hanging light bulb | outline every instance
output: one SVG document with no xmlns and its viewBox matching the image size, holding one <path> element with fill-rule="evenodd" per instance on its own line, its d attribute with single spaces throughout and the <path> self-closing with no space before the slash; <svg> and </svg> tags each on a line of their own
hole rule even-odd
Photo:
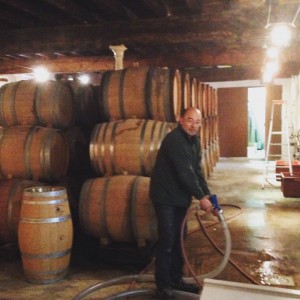
<svg viewBox="0 0 300 300">
<path fill-rule="evenodd" d="M 48 80 L 49 80 L 50 76 L 50 74 L 48 70 L 46 68 L 42 67 L 37 67 L 33 69 L 34 77 L 36 81 L 40 82 L 44 82 Z"/>
<path fill-rule="evenodd" d="M 274 26 L 272 26 L 271 35 L 271 37 L 270 35 L 272 45 L 276 47 L 286 47 L 289 45 L 291 38 L 292 34 L 291 30 L 291 26 L 285 23 L 282 23 L 278 24 L 274 24 Z"/>
<path fill-rule="evenodd" d="M 84 74 L 82 75 L 81 75 L 78 77 L 79 81 L 83 84 L 88 84 L 90 81 L 90 77 L 88 75 Z"/>
</svg>

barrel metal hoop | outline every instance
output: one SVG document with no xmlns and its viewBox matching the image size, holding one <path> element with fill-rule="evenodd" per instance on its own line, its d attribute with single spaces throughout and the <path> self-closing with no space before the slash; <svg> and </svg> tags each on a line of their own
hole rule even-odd
<svg viewBox="0 0 300 300">
<path fill-rule="evenodd" d="M 34 103 L 33 108 L 34 106 L 34 112 L 37 118 L 40 125 L 46 125 L 46 123 L 41 114 L 40 113 L 39 107 L 41 106 L 41 93 L 42 93 L 41 89 L 41 85 L 37 84 L 36 86 L 34 99 Z"/>
<path fill-rule="evenodd" d="M 106 178 L 105 181 L 104 187 L 100 196 L 100 200 L 102 199 L 100 207 L 100 212 L 99 219 L 100 227 L 103 228 L 108 237 L 112 237 L 111 236 L 109 232 L 106 220 L 106 208 L 107 198 L 110 181 L 111 181 L 110 178 Z"/>
<path fill-rule="evenodd" d="M 174 101 L 177 101 L 177 96 L 176 98 L 173 91 L 174 87 L 174 80 L 172 80 L 172 76 L 171 75 L 173 72 L 169 69 L 165 69 L 164 82 L 163 81 L 164 94 L 165 98 L 163 100 L 163 109 L 166 121 L 170 121 L 174 120 L 175 112 Z"/>
<path fill-rule="evenodd" d="M 3 86 L 2 86 L 0 90 L 0 125 L 5 126 L 7 126 L 7 122 L 5 121 L 4 112 L 4 98 L 5 92 L 8 86 L 7 84 Z"/>
<path fill-rule="evenodd" d="M 12 99 L 15 101 L 11 101 L 11 111 L 13 118 L 13 123 L 14 125 L 18 125 L 18 123 L 16 111 L 16 105 L 15 100 L 17 91 L 21 83 L 25 82 L 23 81 L 20 81 L 16 82 L 14 86 Z"/>
<path fill-rule="evenodd" d="M 27 223 L 41 224 L 52 223 L 64 222 L 69 220 L 71 219 L 71 215 L 70 214 L 68 215 L 63 216 L 59 217 L 47 218 L 40 219 L 42 218 L 28 218 L 22 217 L 20 220 L 20 222 Z"/>
<path fill-rule="evenodd" d="M 51 146 L 53 139 L 54 133 L 56 133 L 57 135 L 58 130 L 50 130 L 44 135 L 42 142 L 41 140 L 40 155 L 40 161 L 42 169 L 42 178 L 45 179 L 49 180 L 53 179 L 54 175 L 51 169 L 51 162 L 50 164 L 51 158 L 51 153 L 50 149 L 52 148 Z"/>
<path fill-rule="evenodd" d="M 108 122 L 104 124 L 104 125 L 105 126 L 101 125 L 101 130 L 104 126 L 103 132 L 104 131 L 102 135 L 100 135 L 100 142 L 101 140 L 100 147 L 100 157 L 102 173 L 103 173 L 102 175 L 106 174 L 107 170 L 106 168 L 106 164 L 104 163 L 105 153 L 105 139 L 108 131 L 109 125 L 110 123 Z M 96 140 L 95 143 L 98 142 L 98 136 L 96 136 Z M 96 148 L 99 146 L 95 147 Z"/>
<path fill-rule="evenodd" d="M 42 190 L 45 188 L 47 188 L 47 186 L 42 186 L 41 185 L 40 190 L 35 190 L 39 187 L 35 187 L 26 189 L 25 188 L 24 195 L 33 197 L 37 197 L 41 198 L 43 197 L 47 198 L 52 196 L 53 197 L 64 195 L 66 194 L 66 192 L 65 188 L 62 187 L 62 188 L 58 190 L 44 191 Z"/>
<path fill-rule="evenodd" d="M 98 160 L 97 160 L 98 162 L 100 158 L 101 166 L 101 168 L 98 167 L 99 171 L 102 169 L 102 175 L 106 174 L 107 170 L 106 169 L 106 164 L 104 163 L 105 155 L 105 140 L 108 128 L 110 123 L 108 121 L 107 123 L 100 125 L 97 126 L 102 130 L 98 130 L 96 133 L 94 143 L 95 144 L 94 148 L 97 149 L 98 149 L 99 145 L 99 140 L 100 142 L 100 156 Z M 99 155 L 95 156 L 95 159 L 99 157 L 97 156 Z M 99 139 L 100 137 L 100 141 Z"/>
<path fill-rule="evenodd" d="M 166 122 L 161 122 L 160 126 L 159 135 L 158 134 L 159 138 L 158 145 L 157 144 L 157 149 L 159 149 L 161 145 L 163 139 L 167 132 L 167 128 L 170 128 L 170 124 Z"/>
<path fill-rule="evenodd" d="M 145 160 L 145 133 L 147 125 L 149 120 L 144 120 L 141 131 L 140 136 L 140 157 L 141 173 L 142 175 L 146 175 Z"/>
<path fill-rule="evenodd" d="M 92 131 L 90 141 L 89 148 L 89 152 L 91 160 L 91 163 L 92 167 L 97 174 L 101 173 L 96 160 L 99 156 L 99 148 L 97 144 L 99 134 L 101 127 L 101 125 L 100 124 L 96 124 Z M 101 144 L 102 146 L 102 143 Z"/>
<path fill-rule="evenodd" d="M 69 202 L 65 199 L 57 199 L 53 200 L 46 201 L 30 200 L 24 200 L 23 199 L 22 204 L 29 204 L 38 205 L 36 204 L 45 205 L 62 204 L 66 202 Z"/>
<path fill-rule="evenodd" d="M 137 189 L 139 184 L 140 178 L 140 176 L 136 176 L 133 182 L 132 187 L 130 193 L 130 197 L 131 201 L 130 206 L 130 220 L 131 226 L 133 233 L 134 238 L 137 240 L 143 237 L 139 237 L 138 233 L 137 214 L 137 209 L 136 211 L 137 203 Z"/>
<path fill-rule="evenodd" d="M 33 283 L 42 284 L 40 283 L 47 284 L 54 283 L 63 278 L 67 275 L 69 269 L 67 266 L 67 268 L 55 270 L 44 272 L 36 272 L 25 270 L 24 271 L 26 276 L 30 278 L 29 281 Z M 52 275 L 56 276 L 54 277 L 56 278 L 47 278 Z M 37 276 L 42 278 L 38 279 L 35 278 Z M 43 279 L 43 274 L 46 278 Z"/>
<path fill-rule="evenodd" d="M 0 131 L 0 145 L 2 144 L 2 140 L 5 134 L 6 129 L 7 131 L 7 126 L 6 128 L 1 128 Z M 1 163 L 0 165 L 0 172 L 1 176 L 5 177 L 5 175 L 2 169 Z"/>
<path fill-rule="evenodd" d="M 155 151 L 154 144 L 154 135 L 156 128 L 158 124 L 159 123 L 160 123 L 159 121 L 155 121 L 152 126 L 151 131 L 150 139 L 149 150 L 150 153 L 153 153 L 154 149 Z M 155 162 L 155 157 L 151 155 L 150 156 L 151 162 L 151 166 L 153 166 Z"/>
<path fill-rule="evenodd" d="M 51 97 L 52 103 L 51 102 L 52 111 L 51 115 L 53 118 L 52 122 L 54 126 L 63 127 L 64 127 L 63 120 L 65 118 L 61 118 L 59 117 L 60 109 L 60 105 L 59 107 L 60 101 L 59 101 L 63 88 L 65 86 L 70 89 L 71 89 L 70 87 L 60 82 L 56 82 L 57 84 L 54 88 L 54 94 L 52 98 Z M 50 83 L 49 81 L 48 85 Z M 55 82 L 51 83 L 54 84 L 54 83 Z"/>
<path fill-rule="evenodd" d="M 103 112 L 103 116 L 102 117 L 104 121 L 108 121 L 110 119 L 109 106 L 108 95 L 108 91 L 109 83 L 111 78 L 112 72 L 110 71 L 106 71 L 103 75 L 101 82 L 101 86 L 102 96 L 99 102 L 100 109 L 100 113 Z"/>
<path fill-rule="evenodd" d="M 63 257 L 70 254 L 71 252 L 71 248 L 69 248 L 64 251 L 56 252 L 53 253 L 37 254 L 22 252 L 21 255 L 22 257 L 30 259 L 45 259 L 58 258 Z"/>
<path fill-rule="evenodd" d="M 36 127 L 32 127 L 29 131 L 26 137 L 25 144 L 25 150 L 24 148 L 25 154 L 25 158 L 24 156 L 25 162 L 24 160 L 25 167 L 26 177 L 30 179 L 32 179 L 32 174 L 30 166 L 30 149 L 31 143 L 33 136 L 34 133 L 35 135 Z"/>
<path fill-rule="evenodd" d="M 111 135 L 109 147 L 109 151 L 110 155 L 109 154 L 110 159 L 110 163 L 112 170 L 112 174 L 115 174 L 116 169 L 115 164 L 114 154 L 115 152 L 115 141 L 116 135 L 115 133 L 117 129 L 118 125 L 121 122 L 116 121 L 115 123 L 114 121 L 111 131 Z"/>
<path fill-rule="evenodd" d="M 122 69 L 124 70 L 121 70 L 120 78 L 119 95 L 119 107 L 121 115 L 121 119 L 126 119 L 125 103 L 126 99 L 124 99 L 124 83 L 127 71 L 127 69 Z"/>
</svg>

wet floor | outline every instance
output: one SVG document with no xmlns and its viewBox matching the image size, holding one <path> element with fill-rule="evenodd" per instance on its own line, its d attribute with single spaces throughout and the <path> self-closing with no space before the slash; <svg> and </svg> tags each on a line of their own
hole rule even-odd
<svg viewBox="0 0 300 300">
<path fill-rule="evenodd" d="M 221 280 L 300 290 L 300 240 L 299 236 L 300 220 L 299 216 L 300 208 L 300 198 L 284 198 L 280 188 L 280 183 L 274 182 L 275 186 L 266 183 L 262 190 L 264 166 L 263 161 L 240 158 L 226 159 L 221 157 L 208 181 L 212 192 L 217 195 L 223 210 L 223 214 L 231 234 L 231 255 L 226 267 L 214 278 Z M 32 284 L 27 282 L 23 274 L 21 261 L 15 248 L 9 246 L 0 248 L 0 299 L 71 299 L 83 290 L 97 283 L 127 275 L 138 274 L 144 270 L 148 274 L 153 274 L 153 265 L 146 269 L 151 260 L 147 255 L 138 255 L 127 249 L 116 253 L 110 250 L 111 259 L 107 260 L 99 259 L 92 247 L 97 247 L 95 241 L 89 238 L 81 240 L 79 249 L 72 259 L 68 276 L 62 281 L 50 284 Z M 190 217 L 188 238 L 185 244 L 185 252 L 186 258 L 192 269 L 185 267 L 185 276 L 190 278 L 194 275 L 199 277 L 217 268 L 220 264 L 224 255 L 225 241 L 223 231 L 216 217 L 199 212 L 198 217 L 194 214 Z M 124 285 L 102 290 L 83 299 L 106 299 L 108 296 L 130 287 L 128 283 Z M 152 284 L 135 285 L 141 287 L 154 288 Z M 200 228 L 200 220 L 208 236 Z M 146 299 L 145 295 L 140 299 Z M 139 259 L 139 263 L 134 262 Z"/>
</svg>

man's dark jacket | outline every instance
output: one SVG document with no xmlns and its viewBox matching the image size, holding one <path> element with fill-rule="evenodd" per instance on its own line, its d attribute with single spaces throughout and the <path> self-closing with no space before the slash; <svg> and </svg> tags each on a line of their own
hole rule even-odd
<svg viewBox="0 0 300 300">
<path fill-rule="evenodd" d="M 150 188 L 150 197 L 153 202 L 182 207 L 189 207 L 193 195 L 198 200 L 210 194 L 207 183 L 202 174 L 201 169 L 201 155 L 199 138 L 197 136 L 189 137 L 179 124 L 175 129 L 166 135 L 161 145 L 157 155 L 156 162 L 151 175 Z"/>
</svg>

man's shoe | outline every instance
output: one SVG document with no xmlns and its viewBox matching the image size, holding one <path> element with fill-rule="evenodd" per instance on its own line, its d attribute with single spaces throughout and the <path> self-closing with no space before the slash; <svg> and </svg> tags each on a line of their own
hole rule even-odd
<svg viewBox="0 0 300 300">
<path fill-rule="evenodd" d="M 156 299 L 174 300 L 178 299 L 178 298 L 174 292 L 172 288 L 158 288 L 156 291 Z"/>
<path fill-rule="evenodd" d="M 172 284 L 172 288 L 176 290 L 192 293 L 198 294 L 200 291 L 200 287 L 199 289 L 198 285 L 190 283 L 187 283 L 182 280 L 180 282 L 176 284 Z"/>
</svg>

